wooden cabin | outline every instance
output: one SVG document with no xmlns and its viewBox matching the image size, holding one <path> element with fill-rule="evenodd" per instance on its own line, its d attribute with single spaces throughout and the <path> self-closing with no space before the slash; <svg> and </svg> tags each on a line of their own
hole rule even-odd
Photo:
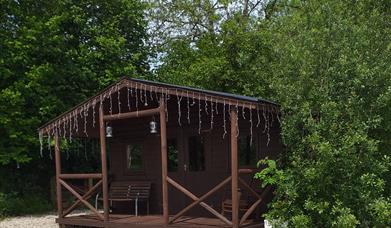
<svg viewBox="0 0 391 228">
<path fill-rule="evenodd" d="M 265 157 L 274 158 L 282 149 L 279 121 L 279 107 L 276 103 L 262 99 L 129 78 L 123 78 L 117 82 L 41 127 L 39 131 L 41 143 L 44 137 L 51 137 L 55 142 L 56 184 L 58 213 L 57 223 L 62 227 L 165 227 L 262 227 L 261 216 L 272 196 L 271 185 L 262 189 L 259 181 L 253 179 L 257 161 Z M 61 167 L 61 140 L 69 140 L 82 137 L 100 140 L 101 173 L 63 173 Z M 93 179 L 93 184 L 84 192 L 77 191 L 71 184 L 72 180 Z M 65 208 L 62 197 L 67 190 L 75 197 L 74 203 Z M 85 215 L 72 215 L 71 211 L 82 206 L 87 207 L 92 213 Z"/>
</svg>

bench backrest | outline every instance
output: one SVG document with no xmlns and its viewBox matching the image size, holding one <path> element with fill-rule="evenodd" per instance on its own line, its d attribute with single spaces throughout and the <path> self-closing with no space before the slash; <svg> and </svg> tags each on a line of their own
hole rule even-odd
<svg viewBox="0 0 391 228">
<path fill-rule="evenodd" d="M 151 186 L 151 182 L 145 182 L 123 181 L 115 181 L 110 184 L 110 198 L 117 199 L 148 199 L 150 195 Z"/>
</svg>

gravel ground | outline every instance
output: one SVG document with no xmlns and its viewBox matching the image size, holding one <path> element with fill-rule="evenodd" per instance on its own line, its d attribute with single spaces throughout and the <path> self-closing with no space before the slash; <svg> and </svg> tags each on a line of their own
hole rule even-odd
<svg viewBox="0 0 391 228">
<path fill-rule="evenodd" d="M 58 228 L 58 224 L 55 223 L 55 218 L 58 216 L 54 213 L 47 213 L 49 214 L 39 215 L 23 216 L 8 218 L 5 219 L 0 221 L 0 228 Z M 79 212 L 76 214 L 83 214 L 83 212 Z"/>
<path fill-rule="evenodd" d="M 55 222 L 56 215 L 54 214 L 48 214 L 46 215 L 41 215 L 23 216 L 10 218 L 6 218 L 5 220 L 0 221 L 0 227 L 3 228 L 58 228 L 58 224 L 57 226 Z"/>
</svg>

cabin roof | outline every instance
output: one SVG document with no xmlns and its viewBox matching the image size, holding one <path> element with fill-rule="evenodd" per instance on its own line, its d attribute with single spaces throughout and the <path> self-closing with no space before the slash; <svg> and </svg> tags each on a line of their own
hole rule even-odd
<svg viewBox="0 0 391 228">
<path fill-rule="evenodd" d="M 272 101 L 260 98 L 246 96 L 223 92 L 202 89 L 176 85 L 171 84 L 128 77 L 123 77 L 114 83 L 84 101 L 58 116 L 41 126 L 38 130 L 41 134 L 48 129 L 55 127 L 50 125 L 60 124 L 75 115 L 74 112 L 77 115 L 78 110 L 82 111 L 83 109 L 92 107 L 108 98 L 112 94 L 125 87 L 141 90 L 145 90 L 160 94 L 178 95 L 178 90 L 182 97 L 194 97 L 199 98 L 202 94 L 201 100 L 205 100 L 208 97 L 217 103 L 222 103 L 230 105 L 237 105 L 249 107 L 254 109 L 259 107 L 259 105 L 266 105 L 276 110 L 280 109 L 278 104 Z"/>
<path fill-rule="evenodd" d="M 246 96 L 229 93 L 210 90 L 196 88 L 192 87 L 176 85 L 160 82 L 151 81 L 147 80 L 140 79 L 124 78 L 125 79 L 133 81 L 152 85 L 166 87 L 175 89 L 179 89 L 191 92 L 195 91 L 193 92 L 206 93 L 204 94 L 219 96 L 233 99 L 245 101 L 252 102 L 266 103 L 274 105 L 279 106 L 278 104 L 272 101 L 266 99 L 253 97 Z"/>
</svg>

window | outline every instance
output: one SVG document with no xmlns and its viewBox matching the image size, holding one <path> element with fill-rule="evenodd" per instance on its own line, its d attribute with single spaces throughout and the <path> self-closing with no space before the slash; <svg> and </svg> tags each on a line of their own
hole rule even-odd
<svg viewBox="0 0 391 228">
<path fill-rule="evenodd" d="M 178 153 L 177 140 L 175 139 L 168 139 L 167 142 L 168 149 L 167 153 L 168 167 L 168 171 L 170 172 L 174 172 L 178 170 Z"/>
<path fill-rule="evenodd" d="M 205 165 L 204 146 L 204 141 L 202 137 L 198 136 L 193 136 L 188 139 L 189 161 L 189 171 L 204 171 L 205 169 Z"/>
<path fill-rule="evenodd" d="M 128 170 L 137 171 L 141 171 L 143 168 L 143 149 L 141 144 L 131 144 L 127 146 L 126 157 L 127 155 L 127 168 Z"/>
<path fill-rule="evenodd" d="M 256 146 L 254 140 L 253 141 L 251 145 L 250 143 L 251 139 L 249 135 L 240 135 L 238 139 L 238 147 L 239 165 L 242 166 L 256 166 L 257 161 L 256 150 Z"/>
</svg>

